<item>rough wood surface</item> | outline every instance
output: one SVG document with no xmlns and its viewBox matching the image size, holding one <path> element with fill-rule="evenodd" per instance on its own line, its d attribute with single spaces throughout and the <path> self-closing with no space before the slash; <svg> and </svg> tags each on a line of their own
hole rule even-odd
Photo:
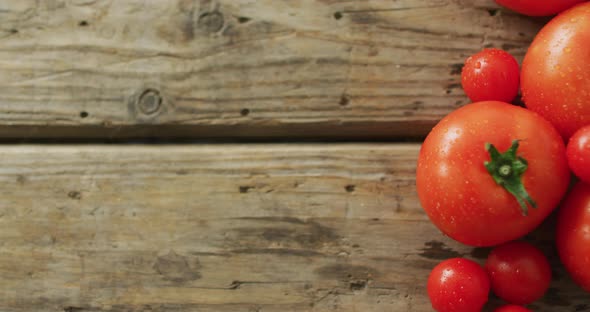
<svg viewBox="0 0 590 312">
<path fill-rule="evenodd" d="M 51 138 L 184 137 L 254 137 L 373 138 L 422 137 L 443 115 L 468 102 L 460 87 L 460 67 L 467 56 L 485 47 L 502 47 L 521 59 L 542 22 L 501 10 L 490 0 L 416 0 L 382 1 L 307 0 L 303 1 L 250 0 L 43 0 L 2 0 L 0 4 L 0 138 Z"/>
<path fill-rule="evenodd" d="M 414 174 L 418 145 L 344 145 L 262 145 L 144 146 L 6 146 L 0 147 L 0 188 L 4 191 L 0 201 L 0 311 L 190 311 L 431 311 L 425 292 L 425 282 L 430 269 L 444 258 L 466 256 L 482 262 L 488 250 L 466 247 L 445 238 L 428 222 L 419 205 L 414 186 Z M 545 298 L 533 305 L 534 311 L 589 311 L 587 295 L 574 285 L 559 265 L 552 244 L 551 222 L 529 238 L 550 255 L 555 268 L 553 285 Z"/>
</svg>

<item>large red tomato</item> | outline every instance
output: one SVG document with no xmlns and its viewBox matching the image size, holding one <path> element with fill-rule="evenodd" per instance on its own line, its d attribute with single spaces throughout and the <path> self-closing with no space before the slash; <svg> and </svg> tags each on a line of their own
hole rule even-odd
<svg viewBox="0 0 590 312">
<path fill-rule="evenodd" d="M 497 3 L 517 12 L 527 15 L 532 16 L 547 16 L 556 14 L 586 0 L 496 0 Z"/>
<path fill-rule="evenodd" d="M 521 75 L 521 85 L 524 102 L 528 108 L 539 113 L 551 122 L 567 140 L 575 131 L 584 126 L 590 124 L 590 3 L 584 3 L 564 12 L 553 19 L 539 32 L 529 49 L 523 61 Z"/>
<path fill-rule="evenodd" d="M 564 200 L 560 208 L 558 218 L 556 242 L 560 258 L 565 267 L 572 277 L 574 281 L 587 291 L 590 292 L 590 185 L 582 182 L 576 184 Z"/>
<path fill-rule="evenodd" d="M 551 124 L 537 114 L 526 109 L 501 102 L 488 101 L 470 104 L 456 110 L 445 117 L 435 126 L 424 141 L 419 154 L 416 177 L 419 199 L 430 220 L 445 234 L 462 243 L 474 246 L 491 246 L 519 238 L 537 227 L 559 203 L 567 188 L 570 176 L 566 158 L 564 142 Z M 535 202 L 537 208 L 531 208 Z"/>
</svg>

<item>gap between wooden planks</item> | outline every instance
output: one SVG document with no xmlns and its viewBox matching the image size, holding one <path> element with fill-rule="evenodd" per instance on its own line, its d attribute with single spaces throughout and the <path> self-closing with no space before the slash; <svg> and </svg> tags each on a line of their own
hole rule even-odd
<svg viewBox="0 0 590 312">
<path fill-rule="evenodd" d="M 115 138 L 170 137 L 379 138 L 422 138 L 441 117 L 468 102 L 460 87 L 460 71 L 465 58 L 485 47 L 499 47 L 507 50 L 520 59 L 544 21 L 525 17 L 499 9 L 492 0 L 311 1 L 157 0 L 135 1 L 67 1 L 3 0 L 0 6 L 0 138 Z"/>
<path fill-rule="evenodd" d="M 414 185 L 415 163 L 419 148 L 418 144 L 289 144 L 266 145 L 173 145 L 165 146 L 113 145 L 65 146 L 0 146 L 0 261 L 0 311 L 8 311 L 408 311 L 430 311 L 424 284 L 430 269 L 442 259 L 464 255 L 482 262 L 487 250 L 465 247 L 442 236 L 427 219 L 419 206 Z M 550 223 L 529 238 L 551 255 L 555 267 L 553 284 L 548 295 L 534 306 L 534 311 L 550 311 L 580 308 L 587 302 L 587 296 L 569 280 L 554 254 Z"/>
</svg>

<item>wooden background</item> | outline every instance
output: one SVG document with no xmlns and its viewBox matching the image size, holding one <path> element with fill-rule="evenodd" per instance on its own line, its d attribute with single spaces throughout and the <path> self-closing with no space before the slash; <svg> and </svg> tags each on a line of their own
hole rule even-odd
<svg viewBox="0 0 590 312">
<path fill-rule="evenodd" d="M 415 189 L 415 163 L 421 140 L 441 117 L 468 102 L 459 85 L 463 59 L 485 47 L 504 48 L 521 60 L 532 38 L 547 19 L 526 18 L 501 9 L 490 0 L 402 0 L 394 1 L 296 0 L 4 0 L 0 2 L 0 139 L 0 188 L 0 312 L 40 311 L 74 312 L 109 311 L 432 311 L 424 289 L 429 270 L 442 260 L 460 255 L 483 262 L 489 249 L 474 249 L 445 238 L 428 220 L 419 205 Z M 527 238 L 552 257 L 554 279 L 547 296 L 529 306 L 536 311 L 590 311 L 589 296 L 574 285 L 560 265 L 553 248 L 553 218 Z M 493 297 L 489 309 L 501 302 Z"/>
</svg>

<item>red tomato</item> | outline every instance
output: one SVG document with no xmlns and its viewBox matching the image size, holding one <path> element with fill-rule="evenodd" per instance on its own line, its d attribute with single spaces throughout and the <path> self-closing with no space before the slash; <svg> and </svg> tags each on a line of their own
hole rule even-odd
<svg viewBox="0 0 590 312">
<path fill-rule="evenodd" d="M 532 311 L 524 307 L 516 305 L 505 305 L 503 306 L 498 308 L 493 312 L 532 312 Z"/>
<path fill-rule="evenodd" d="M 433 308 L 439 312 L 479 312 L 488 300 L 490 285 L 489 278 L 481 266 L 474 261 L 462 258 L 453 258 L 439 263 L 430 273 L 427 284 L 427 291 Z"/>
<path fill-rule="evenodd" d="M 572 277 L 574 281 L 587 291 L 590 292 L 590 185 L 582 182 L 575 185 L 564 200 L 559 211 L 556 235 L 556 243 L 560 258 L 565 267 Z"/>
<path fill-rule="evenodd" d="M 586 1 L 584 0 L 515 0 L 496 0 L 497 3 L 510 9 L 525 15 L 534 16 L 547 16 L 556 14 L 565 10 L 577 4 Z"/>
<path fill-rule="evenodd" d="M 493 100 L 499 101 L 510 102 L 515 98 L 518 93 L 519 87 L 520 72 L 518 63 L 514 57 L 507 52 L 499 49 L 486 49 L 466 59 L 462 72 L 462 85 L 466 94 L 473 102 Z"/>
<path fill-rule="evenodd" d="M 535 247 L 528 243 L 519 241 L 514 241 L 494 248 L 489 255 L 485 265 L 487 271 L 490 278 L 493 292 L 500 298 L 511 303 L 524 305 L 532 302 L 542 297 L 548 289 L 551 281 L 551 268 L 547 259 L 543 253 Z"/>
<path fill-rule="evenodd" d="M 586 183 L 590 183 L 590 125 L 578 130 L 570 139 L 567 146 L 567 153 L 568 163 L 570 168 L 576 176 Z"/>
<path fill-rule="evenodd" d="M 490 101 L 465 105 L 446 116 L 433 128 L 423 143 L 419 154 L 416 175 L 417 190 L 421 204 L 430 219 L 443 233 L 464 244 L 475 246 L 491 246 L 514 240 L 528 233 L 540 224 L 558 204 L 566 191 L 570 178 L 563 141 L 553 126 L 538 115 L 526 109 L 501 102 Z M 491 145 L 504 154 L 495 156 L 493 162 L 489 153 L 496 151 Z M 521 140 L 518 146 L 514 146 L 515 140 Z M 537 208 L 529 208 L 535 201 Z M 497 183 L 504 183 L 505 187 Z"/>
<path fill-rule="evenodd" d="M 528 108 L 540 114 L 550 121 L 555 126 L 565 139 L 569 138 L 575 131 L 584 126 L 590 124 L 590 3 L 583 3 L 559 15 L 550 21 L 538 34 L 529 48 L 522 65 L 521 80 L 523 99 Z M 537 3 L 542 1 L 533 1 Z"/>
</svg>

